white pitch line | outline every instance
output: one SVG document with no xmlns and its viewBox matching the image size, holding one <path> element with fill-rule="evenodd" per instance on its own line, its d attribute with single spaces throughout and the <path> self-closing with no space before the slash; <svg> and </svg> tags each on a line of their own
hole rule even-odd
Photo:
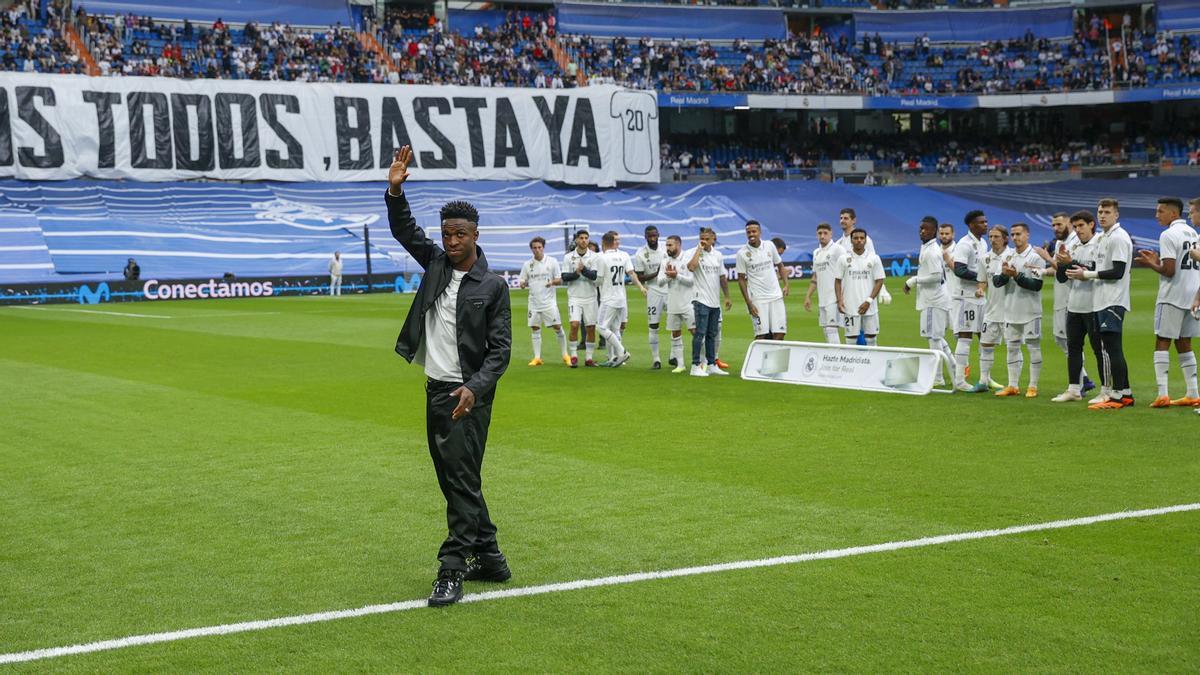
<svg viewBox="0 0 1200 675">
<path fill-rule="evenodd" d="M 13 309 L 48 311 L 58 311 L 68 313 L 83 313 L 114 316 L 140 318 L 163 319 L 172 319 L 172 316 L 162 315 L 143 314 L 127 312 L 117 312 L 97 310 L 79 309 L 72 309 L 51 307 L 22 305 L 13 305 Z"/>
<path fill-rule="evenodd" d="M 1112 513 L 1003 528 L 942 535 L 909 540 L 828 550 L 802 554 L 604 577 L 468 594 L 459 602 L 469 603 L 545 594 L 697 575 L 795 564 L 817 560 L 826 560 L 1019 534 L 1200 510 L 1200 502 L 1165 507 Z M 386 604 L 370 605 L 354 609 L 339 610 L 157 633 L 145 634 L 69 646 L 0 654 L 0 664 L 17 663 L 203 637 L 226 635 L 418 609 L 427 606 L 427 599 L 418 599 Z"/>
</svg>

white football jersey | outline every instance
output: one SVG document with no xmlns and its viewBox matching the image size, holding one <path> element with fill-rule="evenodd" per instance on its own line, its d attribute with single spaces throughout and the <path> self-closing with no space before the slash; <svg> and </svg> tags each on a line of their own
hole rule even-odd
<svg viewBox="0 0 1200 675">
<path fill-rule="evenodd" d="M 648 281 L 644 282 L 650 292 L 665 293 L 667 289 L 665 283 L 660 283 L 657 276 L 662 262 L 666 255 L 665 246 L 660 246 L 656 249 L 651 249 L 646 245 L 644 245 L 635 252 L 633 259 L 633 270 L 643 275 L 648 274 L 653 275 Z"/>
<path fill-rule="evenodd" d="M 1184 309 L 1190 309 L 1200 284 L 1200 263 L 1190 258 L 1190 251 L 1200 246 L 1200 239 L 1195 230 L 1185 221 L 1181 219 L 1174 221 L 1160 236 L 1159 243 L 1160 259 L 1172 259 L 1176 261 L 1175 274 L 1171 277 L 1160 276 L 1157 303 L 1171 305 Z"/>
<path fill-rule="evenodd" d="M 660 267 L 658 279 L 667 286 L 667 313 L 672 314 L 685 314 L 694 311 L 691 304 L 694 296 L 694 278 L 692 272 L 687 270 L 687 264 L 688 258 L 683 257 L 685 253 L 681 252 L 677 257 L 665 256 Z M 677 276 L 673 279 L 667 276 L 668 267 L 677 271 Z"/>
<path fill-rule="evenodd" d="M 1115 262 L 1121 261 L 1125 263 L 1125 272 L 1122 278 L 1113 280 L 1094 279 L 1094 311 L 1100 311 L 1108 307 L 1122 306 L 1126 311 L 1130 310 L 1130 288 L 1133 247 L 1128 233 L 1118 223 L 1097 236 L 1096 253 L 1096 271 L 1112 270 Z"/>
<path fill-rule="evenodd" d="M 625 276 L 633 270 L 632 260 L 628 254 L 618 249 L 612 249 L 600 253 L 597 257 L 598 282 L 600 290 L 600 305 L 612 307 L 627 307 L 626 283 Z"/>
<path fill-rule="evenodd" d="M 818 306 L 825 306 L 837 303 L 833 281 L 841 276 L 841 266 L 849 252 L 833 241 L 824 247 L 819 247 L 813 251 L 813 260 L 812 273 L 816 280 L 818 301 Z"/>
<path fill-rule="evenodd" d="M 1023 324 L 1043 316 L 1041 292 L 1023 288 L 1017 284 L 1015 279 L 1010 278 L 1007 285 L 1012 287 L 1006 297 L 1005 322 L 1015 324 Z M 1033 246 L 1027 245 L 1023 253 L 1013 250 L 1009 264 L 1016 268 L 1018 273 L 1028 277 L 1041 278 L 1045 269 L 1045 261 L 1038 255 Z"/>
<path fill-rule="evenodd" d="M 1053 307 L 1056 312 L 1067 308 L 1069 295 L 1072 287 L 1069 281 L 1066 283 L 1058 282 L 1056 277 L 1054 281 L 1053 298 Z M 1060 247 L 1065 248 L 1068 252 L 1073 250 L 1074 246 L 1079 243 L 1078 237 L 1074 231 L 1070 231 L 1066 240 L 1054 241 L 1055 249 L 1048 252 L 1053 256 L 1057 254 Z"/>
<path fill-rule="evenodd" d="M 694 283 L 693 288 L 693 300 L 711 308 L 721 307 L 720 280 L 725 274 L 723 254 L 715 247 L 710 251 L 705 251 L 701 253 L 699 264 L 693 272 Z M 694 248 L 684 254 L 685 261 L 690 261 L 695 253 Z"/>
<path fill-rule="evenodd" d="M 919 311 L 931 307 L 940 307 L 944 308 L 948 306 L 948 295 L 946 291 L 946 280 L 947 274 L 941 245 L 936 238 L 923 244 L 921 248 L 915 285 L 916 295 L 915 308 Z"/>
<path fill-rule="evenodd" d="M 621 155 L 622 165 L 626 173 L 637 175 L 645 175 L 653 173 L 658 168 L 659 150 L 656 144 L 658 111 L 656 95 L 652 92 L 640 91 L 620 91 L 612 94 L 610 101 L 610 117 L 619 120 L 621 135 Z"/>
<path fill-rule="evenodd" d="M 559 265 L 556 260 L 548 256 L 543 256 L 542 260 L 530 259 L 524 263 L 518 278 L 527 284 L 529 292 L 528 307 L 529 311 L 548 311 L 556 305 L 557 286 L 549 285 L 554 279 L 561 277 Z"/>
<path fill-rule="evenodd" d="M 761 242 L 757 248 L 746 244 L 735 254 L 735 269 L 739 275 L 747 276 L 747 288 L 749 296 L 752 300 L 765 302 L 783 298 L 777 271 L 777 265 L 781 264 L 781 259 L 775 247 L 768 242 Z"/>
<path fill-rule="evenodd" d="M 846 312 L 850 314 L 857 314 L 858 308 L 863 302 L 870 302 L 870 306 L 865 315 L 874 315 L 878 313 L 877 300 L 870 297 L 876 281 L 884 279 L 885 275 L 882 261 L 877 255 L 865 252 L 860 256 L 851 252 L 844 260 L 841 267 L 841 273 L 843 300 Z"/>
<path fill-rule="evenodd" d="M 1094 281 L 1083 279 L 1085 280 L 1069 280 L 1070 286 L 1067 308 L 1069 312 L 1081 314 L 1089 314 L 1094 312 Z M 1095 255 L 1097 239 L 1095 234 L 1091 239 L 1085 243 L 1077 239 L 1070 250 L 1073 264 L 1080 266 L 1087 270 L 1096 270 L 1096 264 Z"/>
<path fill-rule="evenodd" d="M 1009 247 L 997 254 L 989 247 L 988 251 L 981 259 L 980 263 L 986 275 L 987 292 L 984 319 L 985 323 L 1006 323 L 1007 296 L 1015 285 L 1010 283 L 997 287 L 993 282 L 993 277 L 1001 274 L 1002 266 L 1005 261 L 1010 259 L 1015 250 Z"/>
<path fill-rule="evenodd" d="M 985 240 L 976 237 L 969 232 L 958 241 L 954 248 L 953 261 L 956 265 L 960 263 L 966 264 L 969 269 L 979 271 L 983 266 L 983 258 L 989 254 L 990 248 Z M 960 278 L 954 274 L 954 284 L 951 289 L 953 296 L 975 304 L 983 304 L 984 300 L 975 296 L 978 282 Z M 952 275 L 953 270 L 949 270 Z"/>
<path fill-rule="evenodd" d="M 568 299 L 580 301 L 594 301 L 596 297 L 596 290 L 599 276 L 595 281 L 580 274 L 580 277 L 566 283 Z M 577 248 L 573 248 L 564 256 L 562 270 L 576 274 L 579 260 L 583 262 L 585 269 L 596 271 L 597 253 L 588 249 L 581 256 L 578 252 Z"/>
</svg>

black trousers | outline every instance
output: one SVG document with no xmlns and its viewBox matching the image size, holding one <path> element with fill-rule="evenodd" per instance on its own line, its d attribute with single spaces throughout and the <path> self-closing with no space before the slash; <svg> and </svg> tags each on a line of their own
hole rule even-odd
<svg viewBox="0 0 1200 675">
<path fill-rule="evenodd" d="M 429 449 L 441 490 L 446 500 L 448 535 L 438 554 L 441 569 L 465 571 L 467 558 L 474 556 L 492 557 L 501 555 L 496 538 L 497 529 L 490 518 L 481 485 L 481 471 L 491 414 L 491 404 L 474 403 L 470 413 L 458 420 L 452 420 L 452 412 L 459 402 L 449 394 L 462 384 L 428 380 L 426 385 L 427 401 L 427 432 Z"/>
<path fill-rule="evenodd" d="M 1104 380 L 1105 372 L 1103 360 L 1102 347 L 1094 313 L 1080 313 L 1068 312 L 1067 317 L 1068 365 L 1069 383 L 1075 385 L 1081 384 L 1081 374 L 1084 363 L 1083 349 L 1085 335 L 1088 340 L 1097 363 L 1097 371 L 1103 382 L 1107 387 L 1108 382 Z"/>
</svg>

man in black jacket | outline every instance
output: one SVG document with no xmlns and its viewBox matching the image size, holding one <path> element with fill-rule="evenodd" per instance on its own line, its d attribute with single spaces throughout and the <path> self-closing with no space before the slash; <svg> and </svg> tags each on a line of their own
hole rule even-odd
<svg viewBox="0 0 1200 675">
<path fill-rule="evenodd" d="M 428 445 L 447 508 L 448 535 L 439 552 L 440 569 L 429 602 L 432 607 L 453 604 L 461 598 L 463 580 L 506 581 L 512 575 L 496 541 L 496 531 L 481 490 L 481 468 L 497 381 L 509 365 L 511 346 L 511 320 L 508 283 L 489 271 L 483 252 L 478 246 L 478 213 L 471 204 L 454 200 L 441 208 L 442 248 L 424 235 L 411 214 L 402 186 L 409 175 L 407 169 L 413 154 L 409 145 L 396 152 L 389 174 L 389 185 L 385 198 L 391 232 L 425 272 L 394 349 L 403 357 L 424 366 L 426 377 L 426 416 Z"/>
</svg>

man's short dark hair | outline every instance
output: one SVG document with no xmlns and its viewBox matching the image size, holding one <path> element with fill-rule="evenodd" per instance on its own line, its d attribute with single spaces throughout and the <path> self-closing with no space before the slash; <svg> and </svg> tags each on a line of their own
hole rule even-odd
<svg viewBox="0 0 1200 675">
<path fill-rule="evenodd" d="M 745 227 L 748 228 L 753 225 L 753 226 L 757 226 L 761 231 L 761 224 L 756 219 L 751 219 L 746 222 Z"/>
<path fill-rule="evenodd" d="M 1189 201 L 1189 205 L 1191 206 L 1195 206 L 1200 207 L 1200 197 L 1198 197 L 1190 200 Z"/>
<path fill-rule="evenodd" d="M 676 242 L 681 244 L 682 242 L 681 237 L 678 235 L 669 235 L 667 239 L 669 240 L 667 241 L 676 241 Z"/>
<path fill-rule="evenodd" d="M 1079 210 L 1070 216 L 1070 220 L 1073 222 L 1078 220 L 1087 223 L 1095 223 L 1095 216 L 1090 211 L 1084 210 Z"/>
<path fill-rule="evenodd" d="M 1055 212 L 1052 216 L 1052 218 L 1065 218 L 1069 219 L 1070 217 L 1068 213 L 1064 211 Z"/>
<path fill-rule="evenodd" d="M 786 242 L 780 237 L 774 237 L 771 241 L 774 246 L 781 251 L 786 250 L 787 246 Z"/>
<path fill-rule="evenodd" d="M 964 217 L 964 224 L 969 226 L 972 221 L 979 217 L 984 215 L 984 211 L 976 209 L 968 212 Z"/>
<path fill-rule="evenodd" d="M 1022 222 L 1018 222 L 1011 225 L 1011 230 L 1015 231 L 1018 228 L 1022 228 L 1027 234 L 1030 230 L 1028 225 Z"/>
<path fill-rule="evenodd" d="M 953 232 L 955 228 L 953 224 L 947 222 L 939 224 L 939 229 L 947 228 L 951 230 Z"/>
<path fill-rule="evenodd" d="M 645 227 L 644 232 L 646 234 L 648 234 L 652 232 L 658 232 L 658 228 L 653 225 L 649 225 Z"/>
<path fill-rule="evenodd" d="M 529 244 L 530 248 L 535 244 L 541 244 L 544 248 L 546 243 L 544 238 L 539 236 L 532 238 Z"/>
<path fill-rule="evenodd" d="M 816 229 L 817 231 L 826 230 L 832 232 L 832 228 L 830 224 L 825 222 L 822 222 L 817 225 Z"/>
<path fill-rule="evenodd" d="M 573 235 L 573 241 L 577 241 L 578 237 L 581 235 L 586 235 L 590 237 L 589 233 L 586 229 L 582 229 L 576 231 Z"/>
<path fill-rule="evenodd" d="M 939 223 L 938 219 L 932 216 L 926 215 L 928 216 L 923 217 L 921 223 L 924 224 L 928 224 L 932 225 L 935 229 L 939 227 Z"/>
<path fill-rule="evenodd" d="M 465 201 L 457 200 L 446 203 L 440 210 L 440 218 L 442 222 L 452 219 L 463 219 L 477 225 L 479 221 L 479 216 L 477 210 L 473 205 Z"/>
<path fill-rule="evenodd" d="M 1119 210 L 1119 203 L 1117 199 L 1113 198 L 1104 198 L 1099 200 L 1098 205 L 1100 207 L 1108 207 Z"/>
<path fill-rule="evenodd" d="M 1007 239 L 1009 235 L 1008 229 L 1001 225 L 993 225 L 988 231 L 998 231 L 1002 234 L 1005 239 Z"/>
<path fill-rule="evenodd" d="M 1169 206 L 1175 207 L 1179 213 L 1183 214 L 1183 201 L 1176 197 L 1162 197 L 1157 200 L 1157 203 Z"/>
<path fill-rule="evenodd" d="M 863 233 L 864 237 L 869 236 L 864 228 L 857 228 L 852 229 L 849 236 L 853 237 L 854 234 L 859 233 Z"/>
<path fill-rule="evenodd" d="M 843 214 L 847 214 L 853 219 L 857 219 L 856 213 L 854 209 L 849 207 L 845 207 L 839 211 L 839 215 Z"/>
<path fill-rule="evenodd" d="M 606 232 L 602 235 L 602 242 L 605 247 L 610 246 L 615 243 L 616 238 L 619 234 L 615 231 L 610 230 Z"/>
</svg>

